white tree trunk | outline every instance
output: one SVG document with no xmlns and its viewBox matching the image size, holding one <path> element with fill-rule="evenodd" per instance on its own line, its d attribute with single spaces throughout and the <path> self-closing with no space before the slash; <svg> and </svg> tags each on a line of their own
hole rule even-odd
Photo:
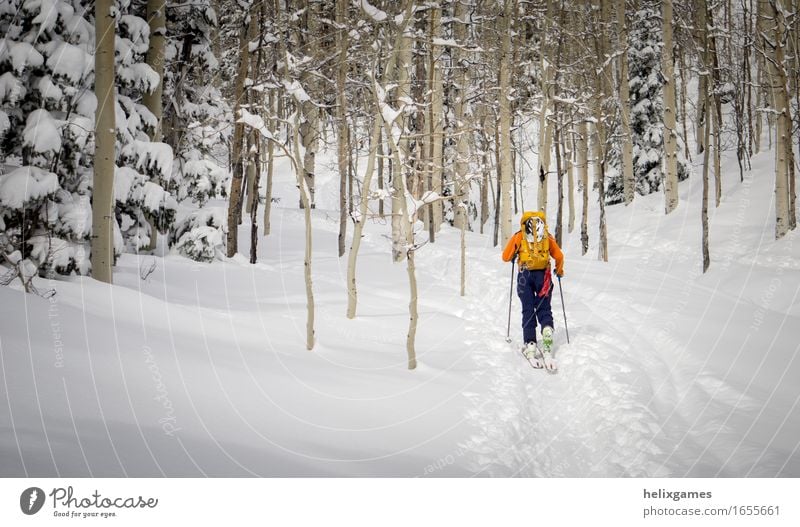
<svg viewBox="0 0 800 527">
<path fill-rule="evenodd" d="M 579 177 L 583 189 L 582 196 L 581 238 L 582 255 L 585 255 L 588 250 L 589 245 L 588 226 L 588 203 L 589 181 L 588 173 L 589 155 L 589 128 L 586 121 L 582 121 L 579 126 L 577 144 Z"/>
<path fill-rule="evenodd" d="M 791 149 L 790 135 L 791 125 L 788 88 L 788 81 L 784 68 L 784 56 L 783 41 L 785 37 L 785 19 L 782 12 L 783 8 L 777 10 L 775 4 L 769 0 L 759 0 L 759 17 L 763 22 L 764 49 L 768 54 L 767 66 L 769 82 L 771 89 L 771 105 L 777 114 L 776 125 L 775 200 L 776 219 L 775 236 L 777 240 L 782 237 L 790 230 L 789 189 L 789 164 L 791 160 Z M 771 36 L 771 43 L 765 41 Z"/>
<path fill-rule="evenodd" d="M 227 219 L 228 219 L 228 231 L 226 237 L 226 254 L 229 258 L 234 256 L 238 250 L 238 228 L 241 218 L 241 203 L 243 190 L 244 168 L 244 123 L 235 122 L 232 143 L 232 154 L 233 162 Z M 235 99 L 234 110 L 234 118 L 238 121 L 242 102 L 245 92 L 245 81 L 247 77 L 250 63 L 249 43 L 255 32 L 256 17 L 246 12 L 244 16 L 249 16 L 249 22 L 245 22 L 241 30 L 239 42 L 239 61 L 234 95 Z"/>
<path fill-rule="evenodd" d="M 574 231 L 575 221 L 575 209 L 574 194 L 575 190 L 574 175 L 574 141 L 567 140 L 564 144 L 573 144 L 565 153 L 567 175 L 568 209 L 568 232 L 571 233 Z M 569 132 L 573 132 L 571 128 Z"/>
<path fill-rule="evenodd" d="M 633 168 L 632 137 L 630 125 L 630 95 L 629 91 L 627 50 L 628 46 L 627 41 L 628 35 L 625 12 L 626 0 L 617 0 L 616 12 L 619 31 L 618 35 L 619 61 L 619 78 L 618 89 L 622 130 L 622 145 L 623 195 L 625 204 L 631 203 L 635 195 L 635 177 Z"/>
<path fill-rule="evenodd" d="M 502 38 L 501 58 L 499 68 L 499 163 L 500 175 L 499 179 L 500 191 L 500 223 L 502 244 L 505 245 L 512 236 L 512 206 L 511 197 L 512 183 L 511 128 L 512 117 L 511 106 L 510 72 L 511 51 L 510 20 L 513 12 L 512 8 L 516 0 L 505 0 L 503 12 L 499 26 Z"/>
<path fill-rule="evenodd" d="M 702 188 L 701 221 L 702 233 L 702 261 L 703 273 L 706 272 L 710 264 L 710 256 L 708 240 L 709 236 L 708 211 L 709 177 L 709 149 L 705 147 L 703 151 Z M 709 48 L 709 43 L 707 26 L 703 25 L 699 30 L 702 47 L 704 64 L 709 64 L 711 55 Z M 703 145 L 708 145 L 711 124 L 709 119 L 706 119 L 703 127 L 701 140 Z M 704 107 L 708 108 L 710 103 L 710 99 L 708 87 L 708 83 L 702 83 L 705 89 L 705 93 L 698 93 L 699 99 Z M 698 9 L 704 12 L 707 10 L 706 0 L 700 0 Z"/>
<path fill-rule="evenodd" d="M 116 102 L 115 95 L 115 59 L 114 54 L 115 32 L 115 20 L 113 10 L 113 0 L 98 0 L 95 5 L 95 30 L 96 38 L 95 71 L 95 91 L 98 103 L 95 118 L 95 148 L 92 205 L 92 227 L 91 252 L 92 276 L 97 280 L 108 283 L 114 282 L 112 268 L 114 260 L 113 231 L 115 223 L 114 205 L 115 144 L 116 138 L 115 115 Z"/>
<path fill-rule="evenodd" d="M 159 75 L 159 82 L 152 92 L 144 92 L 142 99 L 143 103 L 157 120 L 157 125 L 150 137 L 152 141 L 161 141 L 162 135 L 162 123 L 163 113 L 162 104 L 164 69 L 164 60 L 166 36 L 166 0 L 148 0 L 146 9 L 150 32 L 149 45 L 145 62 Z"/>
<path fill-rule="evenodd" d="M 432 39 L 429 73 L 431 84 L 431 105 L 429 129 L 431 133 L 429 138 L 430 144 L 430 164 L 431 190 L 439 195 L 442 194 L 443 160 L 443 79 L 440 57 L 441 53 L 441 46 L 435 44 L 435 39 L 441 36 L 441 8 L 436 4 L 431 4 L 430 11 L 430 35 Z M 429 206 L 433 232 L 439 232 L 443 213 L 442 201 L 437 200 Z"/>
<path fill-rule="evenodd" d="M 548 181 L 551 157 L 553 129 L 550 121 L 552 104 L 551 100 L 552 96 L 551 90 L 555 73 L 555 69 L 551 63 L 552 56 L 551 47 L 547 42 L 548 35 L 550 28 L 554 26 L 555 6 L 555 0 L 547 0 L 546 14 L 543 24 L 542 36 L 544 40 L 541 47 L 542 103 L 539 119 L 538 164 L 536 177 L 538 181 L 537 204 L 537 210 L 546 211 L 548 199 Z"/>
<path fill-rule="evenodd" d="M 166 25 L 165 0 L 148 0 L 146 10 L 150 31 L 149 45 L 145 62 L 159 75 L 159 82 L 152 92 L 144 92 L 142 102 L 151 112 L 156 120 L 156 126 L 150 135 L 151 141 L 161 141 L 163 117 L 162 100 L 164 72 L 164 62 Z M 147 217 L 150 227 L 150 242 L 146 250 L 154 251 L 157 245 L 158 232 L 154 219 Z"/>
<path fill-rule="evenodd" d="M 405 116 L 401 114 L 396 121 L 401 131 L 400 138 L 393 148 L 398 148 L 402 151 L 396 156 L 392 153 L 395 160 L 392 176 L 392 257 L 394 262 L 399 262 L 406 258 L 406 247 L 410 233 L 408 226 L 402 219 L 405 209 L 406 170 L 409 170 L 407 166 L 397 162 L 397 158 L 408 159 L 408 142 Z M 407 22 L 401 30 L 396 43 L 397 51 L 397 101 L 409 101 L 411 94 L 411 87 L 409 69 L 412 59 L 412 39 Z M 410 17 L 412 12 L 411 3 L 407 0 L 403 12 Z M 391 144 L 391 137 L 386 136 L 387 143 Z"/>
<path fill-rule="evenodd" d="M 337 144 L 337 157 L 340 181 L 340 195 L 339 200 L 340 210 L 338 244 L 340 258 L 344 255 L 345 249 L 348 211 L 347 206 L 346 184 L 349 172 L 349 152 L 350 148 L 348 138 L 349 134 L 346 120 L 347 110 L 347 95 L 345 91 L 346 77 L 348 67 L 347 54 L 348 36 L 346 23 L 348 0 L 336 0 L 336 22 L 339 26 L 336 31 L 338 62 L 336 69 L 336 86 L 337 92 L 336 96 Z M 365 186 L 362 194 L 367 194 L 369 187 Z"/>
<path fill-rule="evenodd" d="M 311 270 L 312 258 L 312 235 L 311 212 L 311 192 L 307 185 L 307 180 L 304 176 L 306 173 L 300 157 L 299 120 L 299 115 L 296 111 L 293 129 L 293 152 L 296 177 L 300 193 L 300 199 L 304 213 L 305 235 L 304 270 L 304 277 L 306 289 L 307 303 L 306 345 L 308 350 L 312 350 L 314 346 L 314 335 L 315 305 L 313 291 Z"/>
<path fill-rule="evenodd" d="M 274 164 L 274 145 L 273 141 L 268 141 L 266 151 L 266 173 L 267 177 L 266 184 L 266 192 L 265 205 L 263 219 L 265 237 L 270 234 L 271 226 L 271 210 Z M 276 102 L 277 97 L 274 90 L 270 90 L 269 101 L 270 115 L 267 121 L 269 129 L 271 135 L 274 135 L 277 123 L 277 119 L 279 114 Z"/>
<path fill-rule="evenodd" d="M 676 105 L 675 78 L 674 74 L 672 46 L 673 46 L 672 32 L 673 0 L 663 0 L 662 19 L 663 38 L 662 63 L 662 70 L 664 77 L 663 95 L 664 99 L 664 177 L 665 211 L 667 215 L 674 210 L 678 204 L 677 144 L 676 138 L 677 134 L 675 113 Z"/>
<path fill-rule="evenodd" d="M 454 226 L 460 230 L 460 295 L 465 296 L 466 278 L 466 231 L 468 224 L 467 204 L 469 185 L 467 178 L 469 167 L 471 117 L 466 113 L 467 79 L 467 70 L 462 61 L 466 54 L 461 48 L 454 48 L 454 55 L 455 62 L 454 83 L 456 93 L 453 105 L 456 135 L 455 182 L 457 199 L 454 213 Z M 464 45 L 467 35 L 467 24 L 463 23 L 466 17 L 466 10 L 463 2 L 458 2 L 455 6 L 454 19 L 454 36 L 457 43 Z"/>
<path fill-rule="evenodd" d="M 415 273 L 413 238 L 411 243 L 403 247 L 407 262 L 407 272 L 409 279 L 410 296 L 409 307 L 409 326 L 407 338 L 408 369 L 416 369 L 416 364 L 415 340 L 418 318 L 417 304 L 418 298 L 417 285 Z M 401 212 L 401 221 L 406 225 L 406 229 L 410 232 L 415 218 L 409 215 L 407 204 L 408 189 L 405 184 L 405 178 L 401 178 L 401 187 L 398 199 Z M 400 154 L 400 148 L 394 143 L 392 127 L 384 121 L 385 134 L 397 166 L 403 166 L 403 160 Z"/>
<path fill-rule="evenodd" d="M 362 193 L 358 211 L 358 220 L 354 226 L 354 231 L 348 258 L 347 276 L 348 296 L 347 318 L 352 319 L 356 316 L 357 302 L 356 267 L 363 229 L 366 219 L 369 197 L 369 192 L 375 164 L 380 137 L 380 131 L 382 124 L 382 119 L 380 112 L 376 110 L 370 144 L 370 149 L 362 189 Z"/>
</svg>

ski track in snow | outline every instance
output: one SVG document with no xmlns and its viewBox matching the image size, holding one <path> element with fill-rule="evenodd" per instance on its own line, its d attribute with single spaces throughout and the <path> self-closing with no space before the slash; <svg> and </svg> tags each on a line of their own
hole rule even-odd
<svg viewBox="0 0 800 527">
<path fill-rule="evenodd" d="M 470 259 L 465 316 L 468 321 L 466 341 L 479 368 L 475 385 L 486 386 L 486 393 L 464 393 L 472 405 L 467 417 L 478 432 L 459 446 L 468 454 L 470 469 L 480 476 L 576 477 L 594 476 L 667 477 L 686 473 L 685 452 L 705 453 L 695 432 L 688 434 L 686 421 L 674 411 L 674 402 L 688 397 L 701 388 L 743 406 L 741 394 L 734 394 L 721 380 L 701 377 L 691 386 L 677 387 L 671 369 L 651 349 L 683 354 L 675 343 L 659 341 L 640 328 L 648 308 L 586 287 L 569 298 L 571 344 L 567 344 L 558 292 L 554 293 L 555 356 L 559 362 L 559 373 L 531 369 L 519 352 L 519 303 L 515 290 L 512 308 L 512 344 L 507 344 L 500 332 L 487 332 L 486 328 L 506 328 L 509 282 L 497 267 L 491 268 L 479 259 Z M 727 433 L 725 423 L 719 418 L 694 427 L 719 435 Z M 684 456 L 680 459 L 672 458 L 679 442 Z M 658 415 L 654 409 L 661 407 L 667 410 Z M 668 429 L 661 426 L 671 419 Z"/>
</svg>

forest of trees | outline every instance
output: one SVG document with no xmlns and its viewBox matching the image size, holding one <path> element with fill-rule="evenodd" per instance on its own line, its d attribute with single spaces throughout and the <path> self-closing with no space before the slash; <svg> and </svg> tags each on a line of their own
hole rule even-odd
<svg viewBox="0 0 800 527">
<path fill-rule="evenodd" d="M 758 183 L 775 187 L 775 238 L 796 228 L 796 141 L 800 142 L 799 0 L 464 0 L 460 1 L 312 0 L 4 0 L 0 5 L 0 207 L 0 260 L 7 270 L 4 281 L 19 280 L 31 291 L 33 276 L 80 273 L 111 283 L 114 260 L 124 251 L 153 251 L 160 232 L 172 248 L 201 262 L 239 252 L 238 225 L 250 218 L 250 262 L 256 263 L 258 237 L 269 235 L 275 158 L 288 159 L 296 177 L 306 224 L 305 278 L 309 305 L 307 347 L 313 348 L 312 224 L 319 153 L 332 152 L 340 174 L 338 256 L 347 258 L 348 318 L 357 314 L 356 264 L 362 229 L 369 218 L 385 218 L 392 239 L 391 258 L 407 266 L 410 287 L 409 368 L 415 365 L 416 298 L 415 251 L 434 242 L 444 223 L 461 230 L 461 290 L 464 295 L 465 231 L 484 232 L 500 245 L 513 235 L 515 214 L 557 202 L 557 215 L 547 218 L 559 244 L 565 231 L 580 229 L 583 253 L 596 245 L 599 259 L 608 261 L 606 206 L 627 206 L 639 195 L 663 193 L 665 215 L 679 206 L 679 182 L 695 176 L 703 179 L 702 251 L 704 271 L 713 261 L 708 245 L 708 207 L 721 205 L 721 153 L 735 152 L 741 181 L 753 155 L 767 150 L 775 154 L 775 176 Z M 523 203 L 521 186 L 526 175 L 537 190 L 535 203 Z M 185 218 L 176 218 L 178 202 L 194 202 L 197 210 Z M 211 198 L 227 198 L 227 214 L 204 207 Z M 589 199 L 599 199 L 599 217 L 589 217 Z M 557 179 L 557 195 L 547 195 L 551 178 Z"/>
</svg>

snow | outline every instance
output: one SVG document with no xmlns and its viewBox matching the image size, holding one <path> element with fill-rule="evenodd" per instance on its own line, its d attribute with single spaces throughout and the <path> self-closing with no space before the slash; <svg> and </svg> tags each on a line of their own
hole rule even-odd
<svg viewBox="0 0 800 527">
<path fill-rule="evenodd" d="M 67 16 L 65 24 L 66 31 L 70 36 L 70 41 L 74 43 L 93 46 L 90 41 L 93 37 L 93 25 L 82 16 Z M 71 10 L 72 8 L 62 3 L 63 8 Z"/>
<path fill-rule="evenodd" d="M 176 204 L 173 197 L 159 185 L 150 181 L 147 181 L 143 183 L 142 195 L 143 207 L 146 212 L 156 213 L 164 206 L 171 208 L 176 208 Z"/>
<path fill-rule="evenodd" d="M 4 135 L 11 125 L 10 120 L 8 114 L 1 110 L 0 111 L 0 139 Z"/>
<path fill-rule="evenodd" d="M 24 95 L 24 88 L 18 79 L 10 72 L 4 72 L 0 77 L 0 102 L 4 102 L 10 106 L 15 104 L 20 97 Z"/>
<path fill-rule="evenodd" d="M 357 318 L 348 321 L 344 259 L 337 258 L 337 180 L 334 152 L 319 153 L 315 209 L 311 212 L 314 235 L 313 283 L 317 305 L 315 350 L 305 350 L 304 211 L 296 209 L 297 181 L 287 158 L 276 158 L 272 234 L 259 240 L 257 265 L 249 265 L 249 218 L 239 228 L 240 255 L 223 257 L 225 201 L 212 202 L 213 208 L 181 209 L 183 248 L 193 247 L 212 263 L 193 262 L 179 251 L 121 255 L 111 286 L 82 276 L 35 283 L 57 289 L 52 300 L 22 293 L 17 285 L 0 288 L 0 305 L 9 306 L 0 318 L 3 368 L 10 382 L 0 401 L 0 476 L 465 476 L 610 477 L 614 476 L 793 477 L 800 475 L 800 408 L 797 404 L 800 247 L 797 230 L 775 242 L 772 175 L 774 152 L 755 155 L 752 169 L 739 184 L 735 158 L 723 159 L 723 203 L 710 211 L 711 270 L 701 273 L 699 213 L 702 181 L 694 176 L 679 186 L 680 206 L 668 216 L 663 215 L 663 195 L 637 196 L 631 205 L 607 207 L 610 262 L 597 261 L 597 223 L 590 224 L 590 249 L 581 257 L 580 228 L 564 233 L 565 273 L 562 284 L 571 341 L 567 344 L 559 291 L 554 296 L 556 375 L 530 370 L 519 353 L 519 301 L 513 297 L 512 346 L 505 343 L 510 271 L 488 235 L 467 232 L 467 296 L 459 296 L 459 231 L 444 225 L 434 241 L 415 251 L 419 288 L 418 369 L 410 373 L 405 366 L 408 290 L 406 266 L 391 264 L 387 221 L 366 221 L 359 262 Z M 523 180 L 525 203 L 535 203 L 536 178 Z M 591 194 L 589 216 L 597 219 L 596 194 Z M 547 214 L 552 230 L 556 209 L 552 199 Z M 59 347 L 54 346 L 53 320 L 58 321 Z"/>
<path fill-rule="evenodd" d="M 61 148 L 61 137 L 58 125 L 47 110 L 38 109 L 31 112 L 27 119 L 25 128 L 23 132 L 23 140 L 25 145 L 31 148 L 38 153 L 53 153 L 58 152 Z"/>
<path fill-rule="evenodd" d="M 29 9 L 35 6 L 39 8 L 39 13 L 33 20 L 33 24 L 40 24 L 41 30 L 46 31 L 52 29 L 57 21 L 59 0 L 38 0 L 38 2 L 27 2 L 28 6 L 25 6 Z"/>
<path fill-rule="evenodd" d="M 171 147 L 167 143 L 134 140 L 122 147 L 122 157 L 133 160 L 138 171 L 157 171 L 162 179 L 168 180 L 172 170 L 173 154 Z"/>
<path fill-rule="evenodd" d="M 260 115 L 249 113 L 246 108 L 241 108 L 240 113 L 240 117 L 237 122 L 243 123 L 259 132 L 265 139 L 272 139 L 273 137 L 266 125 L 263 119 Z"/>
<path fill-rule="evenodd" d="M 89 140 L 94 130 L 94 121 L 91 119 L 78 114 L 72 114 L 65 126 L 65 134 L 70 134 L 71 140 L 78 148 L 85 149 Z"/>
<path fill-rule="evenodd" d="M 84 116 L 94 119 L 96 110 L 98 103 L 96 96 L 92 90 L 82 90 L 78 95 L 74 103 L 76 112 Z"/>
<path fill-rule="evenodd" d="M 361 0 L 361 6 L 363 10 L 366 15 L 376 22 L 381 22 L 387 19 L 387 14 L 383 11 L 372 5 L 366 0 Z"/>
<path fill-rule="evenodd" d="M 36 85 L 43 99 L 50 100 L 54 102 L 59 102 L 63 97 L 63 92 L 52 80 L 49 76 L 40 77 L 40 79 Z"/>
<path fill-rule="evenodd" d="M 119 25 L 125 27 L 127 34 L 133 43 L 138 44 L 136 49 L 137 53 L 146 53 L 150 35 L 150 27 L 146 20 L 134 15 L 126 14 L 119 17 Z"/>
<path fill-rule="evenodd" d="M 290 82 L 284 81 L 284 86 L 286 90 L 289 95 L 294 97 L 296 101 L 302 103 L 311 100 L 310 97 L 299 82 L 297 80 L 293 80 Z"/>
<path fill-rule="evenodd" d="M 135 188 L 139 187 L 143 180 L 142 176 L 135 170 L 129 167 L 121 167 L 117 166 L 115 169 L 114 186 L 114 191 L 115 201 L 124 203 L 130 199 L 138 200 L 133 193 Z"/>
<path fill-rule="evenodd" d="M 382 102 L 380 105 L 381 114 L 385 123 L 387 123 L 391 126 L 401 114 L 403 112 L 395 110 L 388 104 Z"/>
<path fill-rule="evenodd" d="M 71 194 L 69 197 L 62 198 L 57 205 L 58 213 L 57 211 L 58 218 L 62 225 L 67 226 L 72 234 L 79 239 L 87 238 L 91 234 L 92 224 L 92 216 L 90 196 L 88 195 Z"/>
<path fill-rule="evenodd" d="M 7 174 L 0 175 L 0 207 L 8 209 L 19 209 L 30 206 L 32 202 L 39 201 L 56 192 L 58 188 L 58 180 L 55 174 L 36 167 L 24 166 L 13 170 Z"/>
<path fill-rule="evenodd" d="M 35 236 L 30 239 L 31 251 L 30 249 L 30 256 L 37 261 L 45 262 L 49 257 L 54 267 L 67 267 L 72 256 L 69 243 L 56 237 L 40 236 Z"/>
<path fill-rule="evenodd" d="M 224 260 L 225 246 L 224 237 L 227 231 L 227 211 L 221 207 L 208 207 L 191 213 L 178 223 L 170 240 L 173 253 L 182 255 L 193 260 L 203 262 L 211 262 L 215 260 Z"/>
<path fill-rule="evenodd" d="M 122 66 L 118 68 L 117 73 L 118 77 L 128 85 L 140 90 L 150 93 L 157 88 L 160 82 L 160 77 L 147 63 L 138 62 L 127 66 Z"/>
<path fill-rule="evenodd" d="M 26 42 L 16 42 L 5 37 L 0 43 L 0 63 L 9 60 L 14 71 L 21 74 L 26 66 L 37 68 L 43 64 L 44 60 L 43 56 L 30 44 Z"/>
<path fill-rule="evenodd" d="M 59 75 L 68 79 L 73 84 L 77 84 L 94 68 L 94 57 L 88 54 L 79 47 L 63 41 L 53 41 L 54 46 L 48 55 L 46 63 L 47 67 L 52 71 L 54 75 Z"/>
<path fill-rule="evenodd" d="M 436 46 L 455 47 L 460 47 L 458 43 L 453 39 L 445 39 L 437 37 L 432 39 L 432 44 Z"/>
</svg>

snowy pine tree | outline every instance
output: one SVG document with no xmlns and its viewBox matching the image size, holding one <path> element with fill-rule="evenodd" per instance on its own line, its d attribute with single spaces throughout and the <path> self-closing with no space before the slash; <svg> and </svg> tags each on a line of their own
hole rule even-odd
<svg viewBox="0 0 800 527">
<path fill-rule="evenodd" d="M 661 169 L 663 154 L 663 106 L 661 64 L 661 35 L 660 2 L 648 1 L 641 3 L 639 9 L 634 16 L 634 21 L 631 25 L 631 44 L 629 51 L 631 119 L 634 171 L 637 191 L 644 195 L 657 191 L 661 187 L 662 179 Z"/>
<path fill-rule="evenodd" d="M 87 274 L 90 270 L 91 207 L 94 115 L 98 102 L 93 90 L 94 46 L 93 3 L 86 0 L 44 0 L 37 2 L 10 0 L 0 4 L 0 32 L 4 37 L 0 44 L 0 155 L 4 160 L 0 173 L 0 252 L 18 269 L 36 270 L 40 275 L 49 272 Z M 126 243 L 132 249 L 142 248 L 149 239 L 150 226 L 144 219 L 146 213 L 161 218 L 158 227 L 165 230 L 174 219 L 175 200 L 164 190 L 171 171 L 171 153 L 167 164 L 163 152 L 166 145 L 150 144 L 146 131 L 155 124 L 152 114 L 140 104 L 142 92 L 153 88 L 159 77 L 143 61 L 149 38 L 148 24 L 134 13 L 136 8 L 129 0 L 117 4 L 116 60 L 117 64 L 117 164 L 124 175 L 115 189 L 116 204 L 115 255 L 120 255 Z M 149 156 L 154 152 L 161 154 L 157 159 Z"/>
<path fill-rule="evenodd" d="M 215 160 L 228 153 L 225 147 L 229 141 L 232 111 L 216 83 L 220 65 L 212 47 L 213 33 L 218 24 L 217 16 L 209 0 L 191 0 L 171 7 L 167 12 L 168 27 L 164 95 L 164 140 L 172 146 L 176 155 L 173 173 L 176 194 L 180 200 L 189 199 L 203 206 L 209 199 L 220 196 L 225 197 L 230 173 Z"/>
<path fill-rule="evenodd" d="M 663 77 L 661 71 L 662 36 L 661 1 L 645 0 L 640 3 L 639 8 L 634 14 L 630 27 L 628 55 L 630 100 L 630 123 L 633 147 L 633 165 L 636 191 L 643 196 L 662 189 L 663 179 L 662 165 L 664 156 L 663 141 Z M 624 200 L 621 170 L 621 146 L 616 141 L 610 153 L 609 160 L 608 187 L 606 197 L 609 204 L 620 203 Z M 688 168 L 683 153 L 683 138 L 678 136 L 678 180 L 685 180 L 688 176 Z"/>
</svg>

